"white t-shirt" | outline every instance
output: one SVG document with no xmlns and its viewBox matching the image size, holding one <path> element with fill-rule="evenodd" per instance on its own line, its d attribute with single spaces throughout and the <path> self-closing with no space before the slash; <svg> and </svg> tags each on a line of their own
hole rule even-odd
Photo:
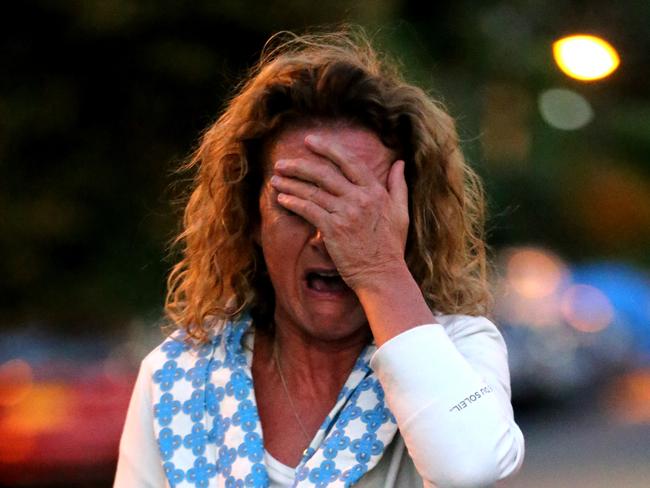
<svg viewBox="0 0 650 488">
<path fill-rule="evenodd" d="M 280 462 L 265 449 L 264 456 L 264 460 L 269 478 L 270 481 L 269 488 L 284 488 L 291 487 L 295 478 L 295 469 Z"/>
</svg>

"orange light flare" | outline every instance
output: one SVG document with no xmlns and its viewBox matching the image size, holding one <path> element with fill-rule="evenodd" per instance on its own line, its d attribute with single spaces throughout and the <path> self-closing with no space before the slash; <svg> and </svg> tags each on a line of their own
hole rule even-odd
<svg viewBox="0 0 650 488">
<path fill-rule="evenodd" d="M 594 81 L 607 77 L 617 69 L 620 63 L 620 58 L 615 48 L 607 41 L 597 36 L 581 34 L 568 36 L 555 41 L 552 47 L 554 59 L 559 68 L 569 77 L 582 81 Z"/>
<path fill-rule="evenodd" d="M 560 258 L 548 250 L 535 247 L 520 247 L 506 250 L 500 260 L 504 273 L 497 292 L 499 296 L 496 306 L 496 314 L 507 322 L 532 327 L 548 327 L 561 325 L 563 321 L 559 307 L 559 300 L 563 289 L 570 280 L 570 273 L 568 268 Z"/>
<path fill-rule="evenodd" d="M 72 414 L 70 406 L 73 401 L 70 389 L 66 385 L 53 383 L 45 384 L 39 384 L 32 381 L 30 367 L 29 386 L 11 390 L 4 383 L 3 390 L 18 392 L 10 395 L 11 403 L 4 402 L 0 411 L 0 431 L 3 435 L 3 441 L 0 445 L 0 463 L 18 463 L 32 458 L 38 450 L 38 435 L 54 433 L 65 429 L 70 423 Z M 23 371 L 23 380 L 27 378 L 25 366 L 19 362 L 9 365 L 5 364 L 6 370 Z"/>
<path fill-rule="evenodd" d="M 550 296 L 556 292 L 568 274 L 567 268 L 559 258 L 551 253 L 541 249 L 529 247 L 530 248 L 521 248 L 511 251 L 506 263 L 506 278 L 507 284 L 511 290 L 525 298 L 535 300 Z"/>
<path fill-rule="evenodd" d="M 604 403 L 607 410 L 614 419 L 625 424 L 650 424 L 650 369 L 642 369 L 625 374 L 616 380 L 605 390 L 604 399 Z"/>
<path fill-rule="evenodd" d="M 564 293 L 561 300 L 561 309 L 563 317 L 568 324 L 577 330 L 581 332 L 593 333 L 598 332 L 610 325 L 614 317 L 614 309 L 610 301 L 604 293 L 597 288 L 587 285 L 577 284 L 568 288 Z"/>
</svg>

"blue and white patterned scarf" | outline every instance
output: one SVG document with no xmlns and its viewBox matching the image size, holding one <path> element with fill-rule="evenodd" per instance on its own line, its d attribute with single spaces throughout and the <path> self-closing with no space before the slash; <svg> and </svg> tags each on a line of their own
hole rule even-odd
<svg viewBox="0 0 650 488">
<path fill-rule="evenodd" d="M 166 475 L 171 487 L 268 487 L 269 479 L 264 462 L 264 447 L 261 427 L 254 395 L 251 370 L 252 358 L 252 333 L 250 316 L 238 321 L 226 323 L 208 344 L 196 349 L 186 344 L 178 333 L 166 340 L 154 353 L 162 366 L 153 373 L 154 427 Z M 296 469 L 295 487 L 336 487 L 353 485 L 381 459 L 385 447 L 391 442 L 397 429 L 396 421 L 386 405 L 382 388 L 368 363 L 377 347 L 369 345 L 362 352 L 340 394 L 336 404 L 319 429 Z"/>
</svg>

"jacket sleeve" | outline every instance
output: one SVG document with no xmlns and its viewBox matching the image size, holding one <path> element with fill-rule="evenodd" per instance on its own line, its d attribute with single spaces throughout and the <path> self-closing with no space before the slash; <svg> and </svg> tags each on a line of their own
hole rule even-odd
<svg viewBox="0 0 650 488">
<path fill-rule="evenodd" d="M 514 421 L 510 397 L 510 385 L 506 346 L 500 333 L 490 321 L 481 317 L 457 316 L 444 316 L 443 324 L 432 324 L 416 327 L 393 338 L 379 348 L 371 360 L 371 367 L 375 370 L 385 392 L 388 405 L 395 417 L 409 453 L 426 486 L 449 487 L 487 487 L 516 472 L 522 464 L 524 455 L 524 439 L 521 431 Z"/>
<path fill-rule="evenodd" d="M 118 463 L 113 488 L 161 488 L 169 486 L 166 480 L 158 447 L 153 427 L 153 408 L 151 396 L 151 370 L 145 357 L 141 364 L 130 402 L 123 431 L 120 442 Z"/>
</svg>

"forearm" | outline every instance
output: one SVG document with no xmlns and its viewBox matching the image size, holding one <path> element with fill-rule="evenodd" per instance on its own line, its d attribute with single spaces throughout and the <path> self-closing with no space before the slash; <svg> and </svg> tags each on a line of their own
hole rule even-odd
<svg viewBox="0 0 650 488">
<path fill-rule="evenodd" d="M 371 363 L 377 374 L 385 391 L 388 405 L 395 416 L 409 453 L 423 479 L 439 486 L 472 487 L 489 485 L 513 472 L 520 466 L 523 456 L 523 437 L 513 419 L 508 394 L 496 378 L 489 382 L 457 349 L 440 325 L 427 325 L 398 336 L 378 350 Z M 498 350 L 494 350 L 494 361 L 499 361 Z M 489 349 L 491 344 L 485 341 L 484 346 Z"/>
</svg>

